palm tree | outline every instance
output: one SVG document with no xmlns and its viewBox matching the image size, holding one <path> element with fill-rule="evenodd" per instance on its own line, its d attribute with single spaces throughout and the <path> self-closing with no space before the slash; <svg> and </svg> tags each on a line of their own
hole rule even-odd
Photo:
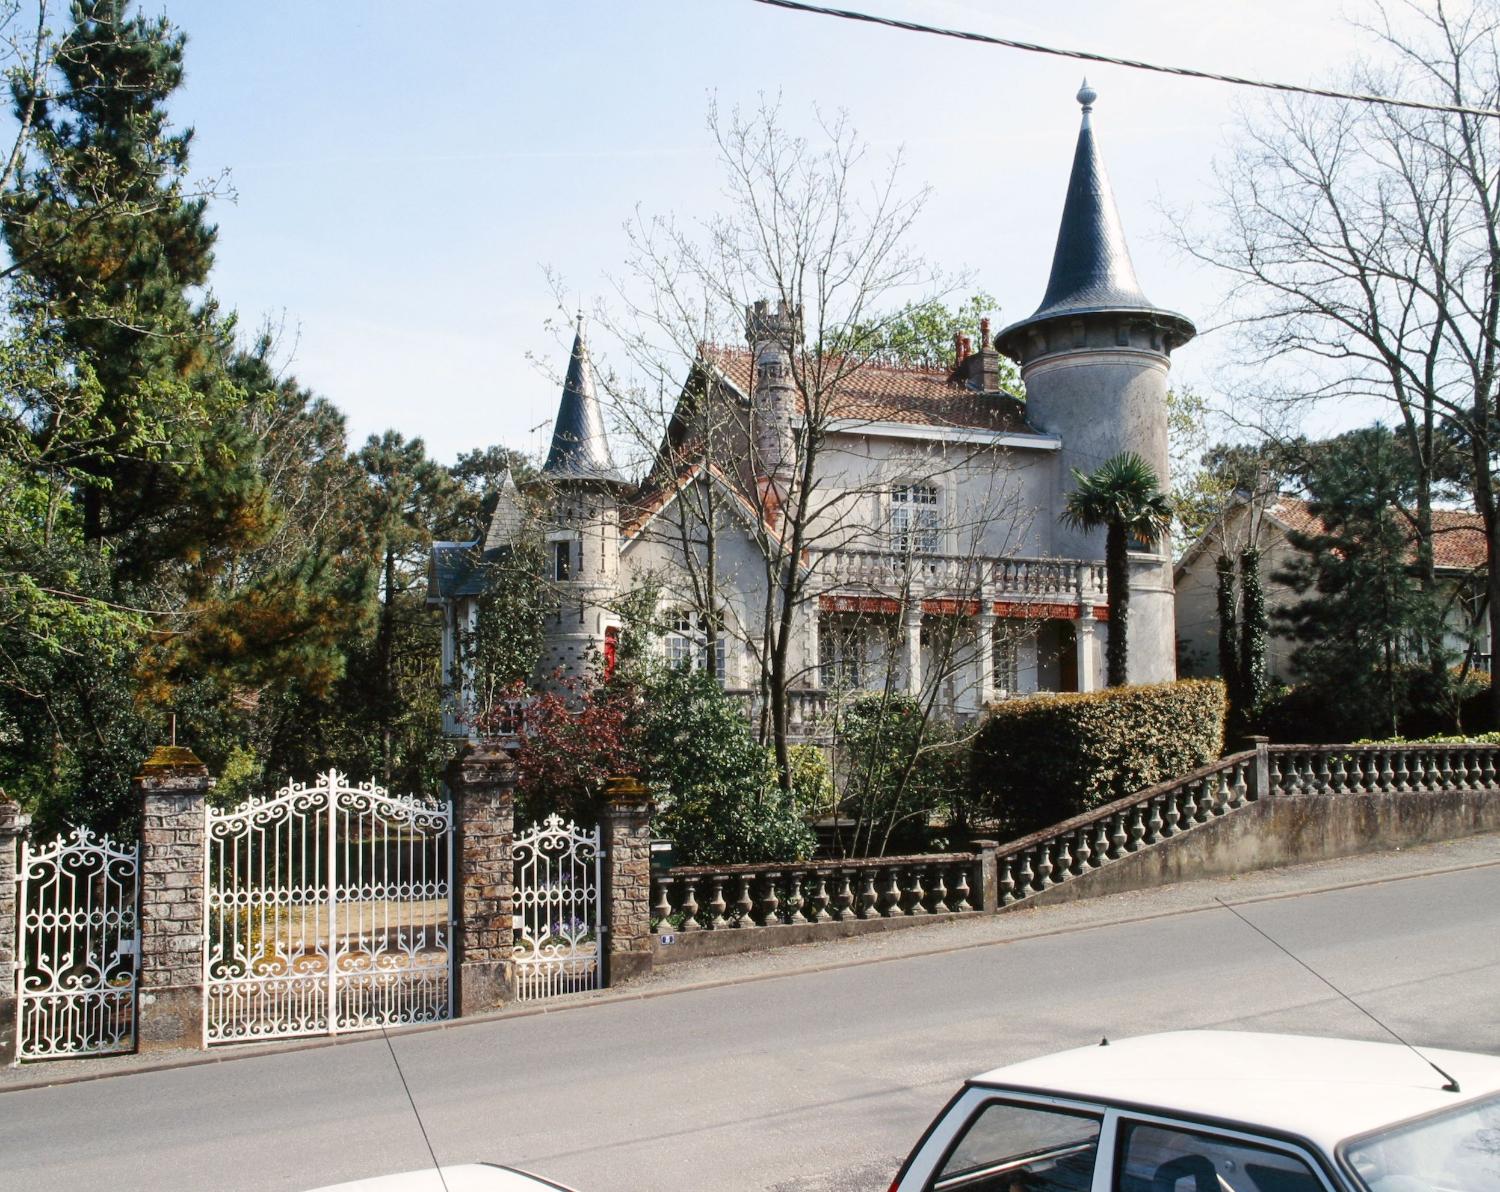
<svg viewBox="0 0 1500 1192">
<path fill-rule="evenodd" d="M 1129 603 L 1128 544 L 1131 540 L 1150 547 L 1169 529 L 1172 511 L 1170 502 L 1159 486 L 1159 480 L 1152 466 L 1139 455 L 1128 451 L 1108 460 L 1089 476 L 1073 469 L 1076 487 L 1067 497 L 1061 519 L 1067 526 L 1084 531 L 1106 528 L 1106 570 L 1108 614 L 1107 685 L 1120 686 L 1126 682 L 1127 660 L 1127 627 Z"/>
</svg>

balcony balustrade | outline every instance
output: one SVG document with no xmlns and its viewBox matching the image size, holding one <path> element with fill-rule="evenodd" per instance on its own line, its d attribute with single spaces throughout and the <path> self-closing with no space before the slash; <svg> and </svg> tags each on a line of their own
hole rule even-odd
<svg viewBox="0 0 1500 1192">
<path fill-rule="evenodd" d="M 813 566 L 821 586 L 831 588 L 859 587 L 890 593 L 905 591 L 909 576 L 911 586 L 923 592 L 997 599 L 1035 599 L 1047 601 L 1083 601 L 1104 595 L 1106 575 L 1102 561 L 1014 556 L 984 557 L 874 550 L 816 551 Z"/>
</svg>

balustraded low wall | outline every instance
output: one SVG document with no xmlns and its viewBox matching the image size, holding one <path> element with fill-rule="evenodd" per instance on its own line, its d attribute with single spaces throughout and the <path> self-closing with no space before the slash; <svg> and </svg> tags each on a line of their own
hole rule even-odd
<svg viewBox="0 0 1500 1192">
<path fill-rule="evenodd" d="M 993 844 L 974 852 L 819 862 L 674 868 L 652 878 L 652 905 L 656 964 L 903 927 L 993 909 Z"/>
<path fill-rule="evenodd" d="M 1500 829 L 1500 747 L 1487 745 L 1269 746 L 1264 744 L 1001 847 L 996 857 L 1001 907 L 1061 901 L 1408 846 Z"/>
<path fill-rule="evenodd" d="M 773 865 L 674 868 L 652 879 L 656 963 L 895 928 L 976 912 L 1043 904 L 1449 839 L 1500 828 L 1500 745 L 1276 746 L 1262 744 L 1004 845 L 985 842 L 973 853 Z"/>
</svg>

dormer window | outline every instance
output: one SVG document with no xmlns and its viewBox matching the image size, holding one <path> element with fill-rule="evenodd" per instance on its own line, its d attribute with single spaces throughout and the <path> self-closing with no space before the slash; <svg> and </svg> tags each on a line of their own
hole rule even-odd
<svg viewBox="0 0 1500 1192">
<path fill-rule="evenodd" d="M 890 494 L 890 519 L 891 549 L 898 553 L 936 553 L 939 549 L 939 492 L 936 486 L 920 484 L 893 485 Z"/>
</svg>

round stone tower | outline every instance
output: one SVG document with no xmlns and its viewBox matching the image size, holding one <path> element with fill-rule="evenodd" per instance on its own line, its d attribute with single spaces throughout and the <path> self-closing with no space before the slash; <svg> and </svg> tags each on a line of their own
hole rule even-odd
<svg viewBox="0 0 1500 1192">
<path fill-rule="evenodd" d="M 1113 456 L 1133 451 L 1151 464 L 1164 491 L 1169 486 L 1166 394 L 1171 352 L 1195 336 L 1195 326 L 1185 316 L 1154 306 L 1138 283 L 1091 122 L 1097 93 L 1085 81 L 1076 98 L 1082 107 L 1082 121 L 1046 294 L 1035 313 L 999 332 L 994 345 L 1019 364 L 1027 393 L 1027 421 L 1061 439 L 1050 509 L 1038 520 L 1052 525 L 1052 552 L 1060 557 L 1103 559 L 1103 531 L 1086 534 L 1066 527 L 1059 519 L 1065 497 L 1075 487 L 1074 470 L 1087 474 Z M 1152 548 L 1136 548 L 1131 557 L 1129 681 L 1156 682 L 1175 678 L 1174 601 L 1170 543 L 1164 540 Z"/>
<path fill-rule="evenodd" d="M 580 317 L 548 456 L 538 479 L 546 500 L 546 569 L 557 603 L 548 622 L 544 649 L 538 668 L 541 681 L 548 684 L 558 674 L 565 680 L 581 678 L 593 663 L 604 661 L 611 628 L 617 624 L 616 604 L 619 593 L 620 539 L 618 498 L 625 481 L 612 460 Z"/>
</svg>

